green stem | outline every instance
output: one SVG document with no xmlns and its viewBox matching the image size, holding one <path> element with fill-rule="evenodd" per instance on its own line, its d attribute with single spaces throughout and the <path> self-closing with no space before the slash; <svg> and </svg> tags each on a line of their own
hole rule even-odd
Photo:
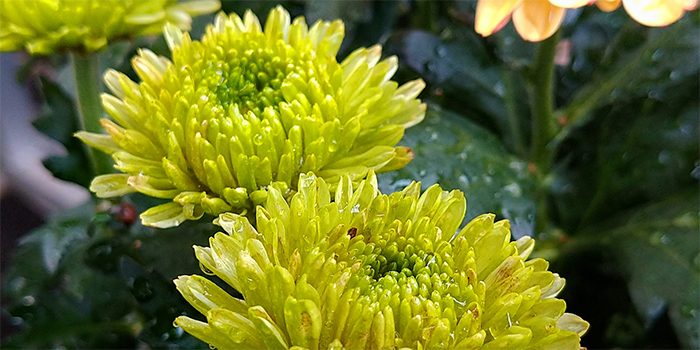
<svg viewBox="0 0 700 350">
<path fill-rule="evenodd" d="M 414 28 L 422 28 L 428 31 L 433 33 L 437 33 L 438 29 L 436 20 L 437 16 L 438 8 L 437 9 L 438 4 L 435 1 L 421 0 L 416 2 L 416 10 L 412 13 L 416 13 L 418 15 L 413 16 L 412 20 Z"/>
<path fill-rule="evenodd" d="M 538 46 L 531 72 L 530 99 L 531 103 L 533 123 L 532 128 L 532 143 L 531 160 L 537 167 L 540 173 L 546 174 L 549 169 L 552 151 L 551 148 L 547 147 L 555 135 L 556 131 L 554 112 L 553 80 L 554 76 L 554 61 L 557 45 L 559 41 L 560 34 L 558 32 L 551 37 L 541 42 Z"/>
<path fill-rule="evenodd" d="M 77 94 L 78 112 L 78 125 L 80 129 L 94 133 L 102 133 L 103 131 L 100 120 L 103 116 L 103 108 L 101 102 L 100 92 L 102 91 L 101 84 L 101 73 L 99 67 L 99 57 L 97 53 L 90 54 L 86 57 L 83 57 L 78 54 L 71 53 L 71 61 L 75 76 Z M 110 173 L 112 169 L 111 163 L 107 155 L 100 153 L 96 153 L 90 146 L 85 145 L 87 157 L 94 175 Z"/>
<path fill-rule="evenodd" d="M 560 36 L 559 31 L 551 37 L 539 43 L 530 73 L 529 91 L 532 113 L 532 138 L 531 161 L 536 167 L 536 173 L 540 184 L 537 196 L 537 209 L 535 227 L 535 233 L 545 231 L 548 220 L 547 208 L 548 188 L 546 181 L 551 165 L 553 150 L 549 145 L 556 133 L 556 127 L 554 113 L 553 81 L 554 77 L 554 60 Z"/>
</svg>

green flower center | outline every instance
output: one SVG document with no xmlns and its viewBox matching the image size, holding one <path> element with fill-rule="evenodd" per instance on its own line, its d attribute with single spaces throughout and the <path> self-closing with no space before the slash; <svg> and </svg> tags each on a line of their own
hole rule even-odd
<svg viewBox="0 0 700 350">
<path fill-rule="evenodd" d="M 449 262 L 451 249 L 443 249 L 443 254 L 423 250 L 420 243 L 411 238 L 400 237 L 397 241 L 386 243 L 383 248 L 379 247 L 383 242 L 367 244 L 362 252 L 358 253 L 355 258 L 363 262 L 362 267 L 368 288 L 362 294 L 368 296 L 370 300 L 375 301 L 394 295 L 399 296 L 401 300 L 411 299 L 411 295 L 419 300 L 431 300 L 437 309 L 449 307 L 460 313 L 467 301 L 454 277 L 454 269 Z M 351 252 L 353 246 L 361 248 L 362 236 L 358 235 L 350 241 Z"/>
<path fill-rule="evenodd" d="M 285 80 L 292 74 L 302 75 L 306 67 L 313 67 L 312 63 L 304 58 L 308 55 L 304 54 L 296 59 L 289 57 L 284 57 L 277 52 L 278 48 L 269 47 L 263 34 L 245 33 L 228 44 L 220 41 L 228 39 L 222 36 L 215 37 L 219 42 L 214 45 L 208 45 L 207 41 L 202 42 L 211 49 L 202 68 L 201 79 L 199 83 L 200 93 L 205 94 L 210 100 L 215 99 L 226 111 L 232 105 L 237 105 L 243 115 L 250 111 L 260 118 L 265 107 L 271 107 L 278 111 L 279 103 L 285 101 L 281 87 Z"/>
</svg>

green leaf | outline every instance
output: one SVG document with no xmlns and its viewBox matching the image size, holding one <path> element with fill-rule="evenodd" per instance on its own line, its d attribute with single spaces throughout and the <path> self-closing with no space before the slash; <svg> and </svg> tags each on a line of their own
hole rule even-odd
<svg viewBox="0 0 700 350">
<path fill-rule="evenodd" d="M 605 220 L 617 212 L 638 206 L 647 201 L 657 201 L 696 182 L 691 176 L 698 157 L 697 141 L 700 133 L 697 118 L 700 108 L 697 97 L 700 92 L 699 80 L 695 77 L 686 79 L 664 89 L 665 96 L 662 100 L 643 97 L 630 97 L 594 112 L 593 120 L 570 135 L 569 139 L 561 144 L 559 155 L 552 184 L 552 191 L 560 225 L 572 234 L 589 225 Z"/>
<path fill-rule="evenodd" d="M 369 47 L 381 41 L 382 37 L 390 34 L 391 28 L 398 16 L 398 2 L 392 1 L 377 1 L 369 2 L 312 0 L 305 3 L 305 15 L 308 23 L 313 23 L 317 20 L 328 20 L 339 19 L 343 21 L 345 26 L 345 37 L 339 51 L 338 56 L 339 62 L 353 50 L 359 47 Z"/>
<path fill-rule="evenodd" d="M 126 199 L 136 200 L 136 210 L 128 201 L 112 206 L 106 200 L 100 203 L 101 212 L 95 212 L 95 204 L 91 202 L 53 218 L 44 226 L 23 238 L 3 277 L 3 312 L 20 331 L 3 340 L 3 348 L 42 348 L 62 346 L 69 348 L 135 348 L 139 342 L 153 348 L 207 349 L 207 345 L 172 325 L 175 318 L 183 313 L 198 318 L 202 317 L 177 292 L 172 280 L 182 274 L 202 273 L 192 249 L 193 244 L 206 245 L 208 239 L 217 229 L 209 221 L 191 222 L 170 230 L 158 230 L 130 222 L 138 210 L 153 204 L 153 199 L 133 194 Z M 222 285 L 216 278 L 210 278 Z"/>
<path fill-rule="evenodd" d="M 88 187 L 93 175 L 88 169 L 90 168 L 85 151 L 85 145 L 72 135 L 79 130 L 77 123 L 77 112 L 71 99 L 58 85 L 46 79 L 41 78 L 41 86 L 45 101 L 42 107 L 42 114 L 32 123 L 38 130 L 61 143 L 66 148 L 67 156 L 52 156 L 44 160 L 44 166 L 59 179 L 76 183 L 84 187 Z"/>
<path fill-rule="evenodd" d="M 386 193 L 397 191 L 402 189 L 413 181 L 421 181 L 423 190 L 438 182 L 445 190 L 459 189 L 465 193 L 467 202 L 466 222 L 483 213 L 490 212 L 510 220 L 514 238 L 533 234 L 535 206 L 534 199 L 535 179 L 527 173 L 527 165 L 514 156 L 505 151 L 498 138 L 490 132 L 459 115 L 430 104 L 424 122 L 406 130 L 404 138 L 399 144 L 413 149 L 415 157 L 409 164 L 400 170 L 378 175 L 380 188 Z"/>
<path fill-rule="evenodd" d="M 503 84 L 498 67 L 488 60 L 487 54 L 482 47 L 474 46 L 467 46 L 458 41 L 446 41 L 437 36 L 424 31 L 412 30 L 407 32 L 398 34 L 391 38 L 387 46 L 385 54 L 398 54 L 400 63 L 409 67 L 420 75 L 434 90 L 438 90 L 438 95 L 443 96 L 446 106 L 462 106 L 462 110 L 468 110 L 477 118 L 483 118 L 486 123 L 491 118 L 505 118 L 506 112 L 503 101 Z"/>
<path fill-rule="evenodd" d="M 501 70 L 500 62 L 485 45 L 481 37 L 470 31 L 460 31 L 463 35 L 448 40 L 423 31 L 412 30 L 405 32 L 401 32 L 391 37 L 386 46 L 386 54 L 397 54 L 402 66 L 406 66 L 420 75 L 428 84 L 426 91 L 432 92 L 433 98 L 446 108 L 460 111 L 470 119 L 495 132 L 503 138 L 510 149 L 516 149 L 523 157 L 526 138 L 529 128 L 530 111 L 527 98 L 519 98 L 526 95 L 524 74 L 520 71 L 509 68 Z M 401 70 L 397 76 L 401 78 Z"/>
<path fill-rule="evenodd" d="M 700 274 L 700 238 L 698 234 L 699 218 L 698 189 L 696 187 L 663 201 L 646 205 L 619 217 L 601 227 L 586 232 L 597 237 L 603 237 L 615 253 L 616 261 L 627 281 L 632 301 L 648 327 L 667 311 L 671 322 L 682 345 L 686 348 L 698 348 L 700 344 L 697 331 L 700 327 L 700 303 L 698 299 Z"/>
<path fill-rule="evenodd" d="M 184 315 L 201 320 L 205 317 L 195 310 L 177 291 L 173 282 L 178 276 L 195 274 L 202 275 L 202 271 L 193 249 L 193 245 L 208 246 L 208 239 L 221 229 L 211 223 L 213 219 L 210 215 L 196 221 L 188 221 L 176 227 L 165 229 L 157 229 L 141 225 L 139 220 L 129 228 L 129 236 L 136 248 L 132 254 L 122 255 L 119 259 L 119 270 L 126 282 L 126 286 L 131 291 L 138 302 L 138 309 L 145 325 L 137 338 L 146 343 L 152 348 L 179 348 L 188 349 L 207 348 L 206 344 L 186 333 L 182 329 L 172 327 L 175 316 Z M 164 201 L 137 194 L 128 195 L 135 207 L 137 213 Z M 242 298 L 242 296 L 215 276 L 206 276 L 234 297 Z"/>
<path fill-rule="evenodd" d="M 72 348 L 118 348 L 136 346 L 135 337 L 128 315 L 133 300 L 128 291 L 120 287 L 124 283 L 117 274 L 104 274 L 87 267 L 84 260 L 91 244 L 89 234 L 94 204 L 89 202 L 53 218 L 43 227 L 31 233 L 21 240 L 14 258 L 3 276 L 3 313 L 11 317 L 12 323 L 20 328 L 20 332 L 3 339 L 3 348 L 43 348 L 61 346 Z"/>
<path fill-rule="evenodd" d="M 696 79 L 700 66 L 700 46 L 697 16 L 685 16 L 673 25 L 666 28 L 647 28 L 629 18 L 620 19 L 624 14 L 609 14 L 597 13 L 576 27 L 571 38 L 572 55 L 570 65 L 561 68 L 562 76 L 557 95 L 557 99 L 563 107 L 559 114 L 570 123 L 559 137 L 560 140 L 569 133 L 572 128 L 585 123 L 596 116 L 590 113 L 599 107 L 633 96 L 661 99 L 680 81 L 690 78 Z"/>
</svg>

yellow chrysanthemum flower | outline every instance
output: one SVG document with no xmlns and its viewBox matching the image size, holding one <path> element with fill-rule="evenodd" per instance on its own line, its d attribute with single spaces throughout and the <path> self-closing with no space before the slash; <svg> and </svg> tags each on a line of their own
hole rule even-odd
<svg viewBox="0 0 700 350">
<path fill-rule="evenodd" d="M 169 22 L 184 30 L 190 30 L 192 16 L 211 13 L 221 8 L 218 0 L 204 0 L 184 2 L 178 4 L 176 0 L 0 0 L 0 51 L 27 50 L 30 54 L 43 55 L 66 50 L 71 50 L 84 53 L 97 51 L 105 47 L 109 41 L 136 37 L 142 35 L 160 33 L 165 22 Z"/>
<path fill-rule="evenodd" d="M 565 301 L 555 298 L 564 286 L 565 280 L 548 271 L 548 262 L 540 258 L 527 260 L 535 242 L 527 236 L 511 243 L 508 221 L 494 222 L 494 215 L 481 215 L 456 233 L 466 211 L 466 200 L 460 191 L 445 192 L 435 184 L 420 195 L 420 183 L 413 183 L 400 192 L 388 195 L 380 194 L 373 174 L 356 187 L 345 177 L 340 180 L 333 199 L 326 181 L 309 174 L 300 177 L 299 191 L 287 202 L 276 187 L 272 185 L 264 207 L 257 207 L 257 230 L 245 217 L 230 213 L 222 214 L 215 222 L 227 232 L 210 237 L 210 247 L 194 247 L 196 255 L 206 272 L 214 274 L 241 293 L 244 300 L 234 298 L 208 279 L 198 276 L 181 276 L 174 282 L 184 298 L 206 317 L 206 323 L 182 315 L 174 322 L 186 331 L 219 349 L 393 349 L 401 348 L 504 349 L 580 349 L 580 336 L 588 330 L 588 323 L 576 315 L 565 313 Z"/>
<path fill-rule="evenodd" d="M 529 41 L 541 41 L 550 37 L 560 28 L 566 9 L 578 8 L 595 2 L 600 9 L 607 12 L 615 10 L 621 2 L 630 16 L 639 23 L 649 26 L 664 26 L 679 20 L 685 10 L 694 9 L 697 5 L 697 0 L 479 0 L 477 4 L 475 24 L 475 31 L 484 36 L 488 36 L 494 33 L 504 26 L 512 16 L 513 22 L 516 30 L 523 39 Z"/>
<path fill-rule="evenodd" d="M 400 86 L 390 79 L 398 66 L 394 55 L 380 62 L 381 46 L 357 49 L 339 64 L 335 57 L 344 35 L 343 22 L 318 22 L 309 29 L 302 16 L 290 23 L 290 15 L 278 6 L 270 14 L 263 30 L 256 17 L 249 10 L 244 17 L 220 15 L 199 42 L 171 26 L 166 27 L 165 36 L 172 50 L 173 62 L 144 49 L 133 61 L 133 66 L 142 81 L 139 85 L 122 74 L 112 71 L 106 73 L 105 80 L 114 95 L 103 94 L 103 105 L 116 122 L 102 120 L 108 135 L 81 133 L 77 135 L 89 144 L 113 155 L 117 168 L 125 173 L 98 176 L 90 188 L 100 197 L 110 197 L 136 191 L 159 198 L 173 198 L 173 202 L 152 208 L 140 215 L 145 224 L 160 227 L 174 226 L 187 219 L 199 219 L 205 212 L 214 215 L 236 209 L 249 209 L 265 200 L 267 186 L 274 182 L 293 191 L 300 172 L 312 171 L 332 183 L 338 181 L 340 175 L 350 175 L 353 180 L 360 180 L 371 170 L 382 172 L 402 167 L 412 159 L 412 150 L 394 146 L 402 137 L 405 129 L 423 120 L 425 105 L 415 98 L 425 86 L 421 79 Z"/>
</svg>

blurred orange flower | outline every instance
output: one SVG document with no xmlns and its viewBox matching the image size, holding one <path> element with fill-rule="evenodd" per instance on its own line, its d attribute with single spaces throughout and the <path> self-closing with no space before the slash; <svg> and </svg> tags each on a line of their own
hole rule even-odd
<svg viewBox="0 0 700 350">
<path fill-rule="evenodd" d="M 577 8 L 589 4 L 590 0 L 478 0 L 476 11 L 475 31 L 484 36 L 489 36 L 503 27 L 512 16 L 513 22 L 517 31 L 524 40 L 531 41 L 540 41 L 548 38 L 556 32 L 560 26 L 567 8 Z"/>
<path fill-rule="evenodd" d="M 629 16 L 636 21 L 644 25 L 654 27 L 666 26 L 680 19 L 685 12 L 696 8 L 698 4 L 698 0 L 596 0 L 597 7 L 603 11 L 608 12 L 617 9 L 621 2 Z"/>
<path fill-rule="evenodd" d="M 629 15 L 636 21 L 647 26 L 665 26 L 677 21 L 685 11 L 691 10 L 697 7 L 698 0 L 478 0 L 476 11 L 475 31 L 484 36 L 489 36 L 505 26 L 512 17 L 515 28 L 523 39 L 529 41 L 541 41 L 548 38 L 556 32 L 561 25 L 566 9 L 578 8 L 595 2 L 598 8 L 606 12 L 612 11 L 618 8 L 621 2 Z"/>
</svg>

